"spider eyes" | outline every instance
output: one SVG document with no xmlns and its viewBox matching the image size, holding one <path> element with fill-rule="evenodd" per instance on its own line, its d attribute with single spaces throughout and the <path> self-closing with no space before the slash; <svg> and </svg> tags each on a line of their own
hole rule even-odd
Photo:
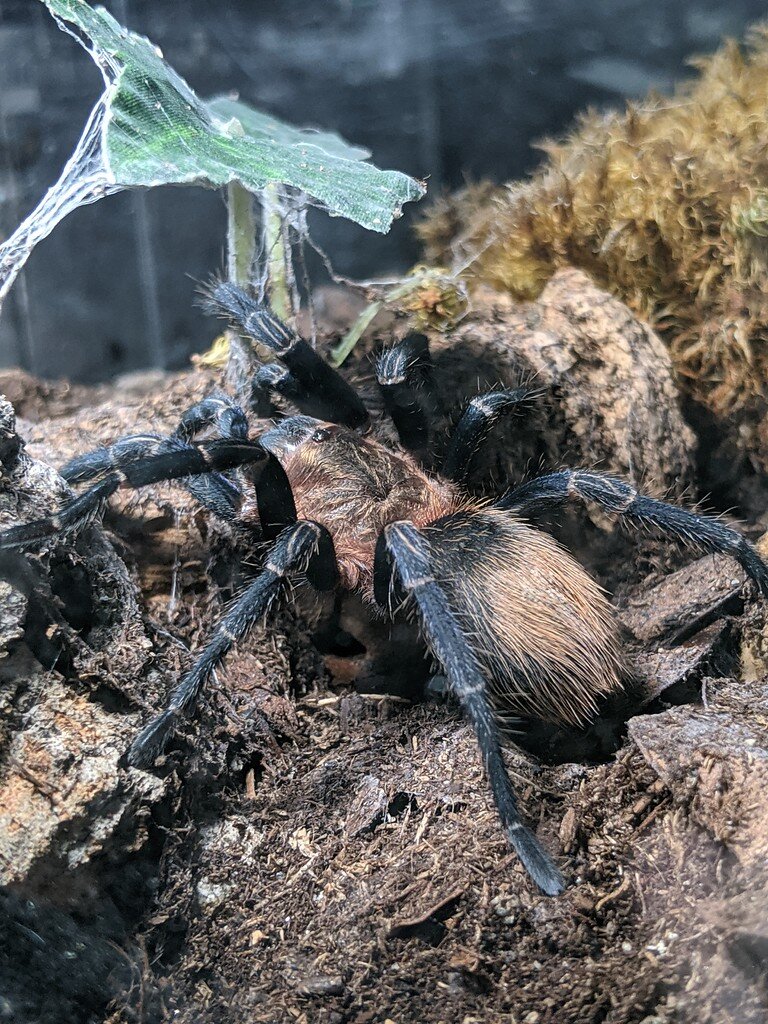
<svg viewBox="0 0 768 1024">
<path fill-rule="evenodd" d="M 321 443 L 331 438 L 331 437 L 334 432 L 333 428 L 318 428 L 311 436 L 311 440 L 316 443 Z"/>
</svg>

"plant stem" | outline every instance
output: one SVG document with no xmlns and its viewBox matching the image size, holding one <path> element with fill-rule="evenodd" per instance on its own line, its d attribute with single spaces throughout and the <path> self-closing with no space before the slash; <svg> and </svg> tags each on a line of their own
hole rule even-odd
<svg viewBox="0 0 768 1024">
<path fill-rule="evenodd" d="M 238 182 L 234 181 L 227 186 L 228 230 L 227 242 L 228 274 L 230 281 L 242 287 L 247 287 L 250 283 L 256 248 L 256 226 L 252 194 Z"/>
<path fill-rule="evenodd" d="M 262 198 L 265 249 L 267 266 L 267 288 L 270 307 L 277 317 L 284 321 L 289 319 L 292 314 L 289 274 L 289 262 L 290 255 L 285 244 L 284 224 L 285 212 L 280 186 L 275 184 L 269 184 L 263 189 Z"/>
<path fill-rule="evenodd" d="M 331 351 L 330 358 L 331 365 L 338 368 L 343 364 L 354 348 L 364 332 L 384 305 L 383 301 L 375 301 L 366 306 L 350 329 Z"/>
<path fill-rule="evenodd" d="M 229 280 L 243 288 L 249 287 L 256 251 L 256 224 L 252 194 L 236 180 L 227 185 L 227 272 Z M 245 339 L 236 331 L 230 329 L 226 331 L 229 344 L 229 354 L 226 377 L 238 393 L 242 392 L 255 369 L 256 353 L 250 339 Z"/>
</svg>

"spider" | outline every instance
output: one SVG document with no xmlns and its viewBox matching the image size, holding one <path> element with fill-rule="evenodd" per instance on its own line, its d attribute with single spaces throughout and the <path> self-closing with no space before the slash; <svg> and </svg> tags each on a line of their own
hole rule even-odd
<svg viewBox="0 0 768 1024">
<path fill-rule="evenodd" d="M 521 816 L 502 753 L 503 719 L 511 714 L 580 727 L 598 714 L 598 700 L 622 688 L 622 656 L 617 622 L 602 590 L 563 547 L 528 523 L 528 518 L 572 500 L 592 503 L 631 527 L 649 527 L 704 550 L 732 554 L 764 596 L 768 594 L 768 567 L 744 538 L 721 522 L 643 495 L 618 478 L 588 470 L 564 469 L 524 482 L 491 501 L 470 497 L 465 486 L 472 460 L 494 423 L 535 396 L 529 387 L 499 390 L 473 398 L 455 426 L 439 473 L 427 470 L 419 457 L 429 444 L 431 361 L 426 337 L 413 334 L 383 352 L 375 367 L 379 388 L 401 444 L 384 443 L 373 434 L 365 406 L 353 388 L 303 340 L 237 286 L 220 282 L 209 291 L 207 307 L 270 349 L 281 362 L 260 368 L 256 384 L 290 400 L 300 414 L 276 419 L 259 437 L 249 438 L 246 414 L 231 398 L 217 393 L 186 411 L 173 435 L 132 435 L 71 460 L 60 472 L 70 484 L 91 484 L 49 519 L 13 526 L 0 535 L 0 549 L 28 548 L 89 521 L 117 489 L 178 479 L 209 512 L 272 544 L 260 573 L 226 611 L 159 714 L 142 729 L 127 753 L 128 764 L 146 769 L 154 763 L 225 657 L 270 612 L 289 577 L 297 576 L 317 591 L 355 592 L 379 618 L 415 617 L 428 646 L 474 729 L 504 833 L 531 878 L 544 893 L 555 896 L 565 887 L 562 874 Z M 195 440 L 203 428 L 215 428 L 215 439 Z"/>
</svg>

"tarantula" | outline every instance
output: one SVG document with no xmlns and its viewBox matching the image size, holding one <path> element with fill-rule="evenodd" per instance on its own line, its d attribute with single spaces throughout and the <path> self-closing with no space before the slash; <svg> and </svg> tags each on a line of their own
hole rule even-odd
<svg viewBox="0 0 768 1024">
<path fill-rule="evenodd" d="M 721 522 L 637 493 L 629 484 L 610 476 L 586 470 L 560 470 L 513 487 L 492 503 L 471 497 L 463 488 L 473 456 L 497 420 L 533 396 L 529 387 L 495 391 L 472 399 L 455 428 L 439 473 L 428 471 L 419 460 L 429 437 L 431 363 L 426 338 L 414 334 L 385 351 L 376 365 L 379 387 L 400 439 L 400 447 L 386 444 L 371 435 L 367 410 L 353 388 L 306 343 L 239 288 L 221 282 L 209 294 L 208 307 L 273 351 L 280 362 L 260 369 L 257 383 L 287 398 L 302 413 L 278 420 L 259 437 L 249 438 L 245 413 L 229 398 L 216 394 L 186 411 L 174 434 L 129 436 L 72 460 L 61 472 L 71 485 L 97 480 L 47 520 L 18 525 L 0 534 L 0 549 L 26 547 L 88 521 L 117 489 L 177 479 L 212 513 L 273 544 L 260 573 L 228 609 L 161 712 L 144 727 L 127 752 L 130 765 L 150 767 L 225 657 L 271 609 L 289 575 L 300 574 L 317 591 L 343 590 L 358 593 L 376 615 L 394 618 L 402 611 L 416 616 L 427 644 L 475 730 L 504 833 L 534 882 L 548 895 L 559 894 L 564 884 L 560 871 L 521 818 L 502 752 L 500 716 L 515 714 L 579 726 L 597 715 L 598 700 L 622 687 L 622 655 L 617 624 L 607 599 L 586 572 L 553 538 L 529 525 L 526 518 L 570 500 L 591 502 L 629 526 L 647 526 L 706 550 L 732 554 L 764 595 L 768 594 L 768 567 L 744 538 Z M 194 440 L 204 427 L 215 427 L 217 439 Z"/>
</svg>

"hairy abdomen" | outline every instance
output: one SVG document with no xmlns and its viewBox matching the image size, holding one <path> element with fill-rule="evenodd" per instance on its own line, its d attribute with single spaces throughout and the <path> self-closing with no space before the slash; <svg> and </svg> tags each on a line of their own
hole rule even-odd
<svg viewBox="0 0 768 1024">
<path fill-rule="evenodd" d="M 599 699 L 621 687 L 620 642 L 613 610 L 594 580 L 553 538 L 530 527 L 509 513 L 493 509 L 453 514 L 425 530 L 436 559 L 435 576 L 447 592 L 469 638 L 489 676 L 491 693 L 500 718 L 517 714 L 582 726 L 597 714 Z"/>
</svg>

